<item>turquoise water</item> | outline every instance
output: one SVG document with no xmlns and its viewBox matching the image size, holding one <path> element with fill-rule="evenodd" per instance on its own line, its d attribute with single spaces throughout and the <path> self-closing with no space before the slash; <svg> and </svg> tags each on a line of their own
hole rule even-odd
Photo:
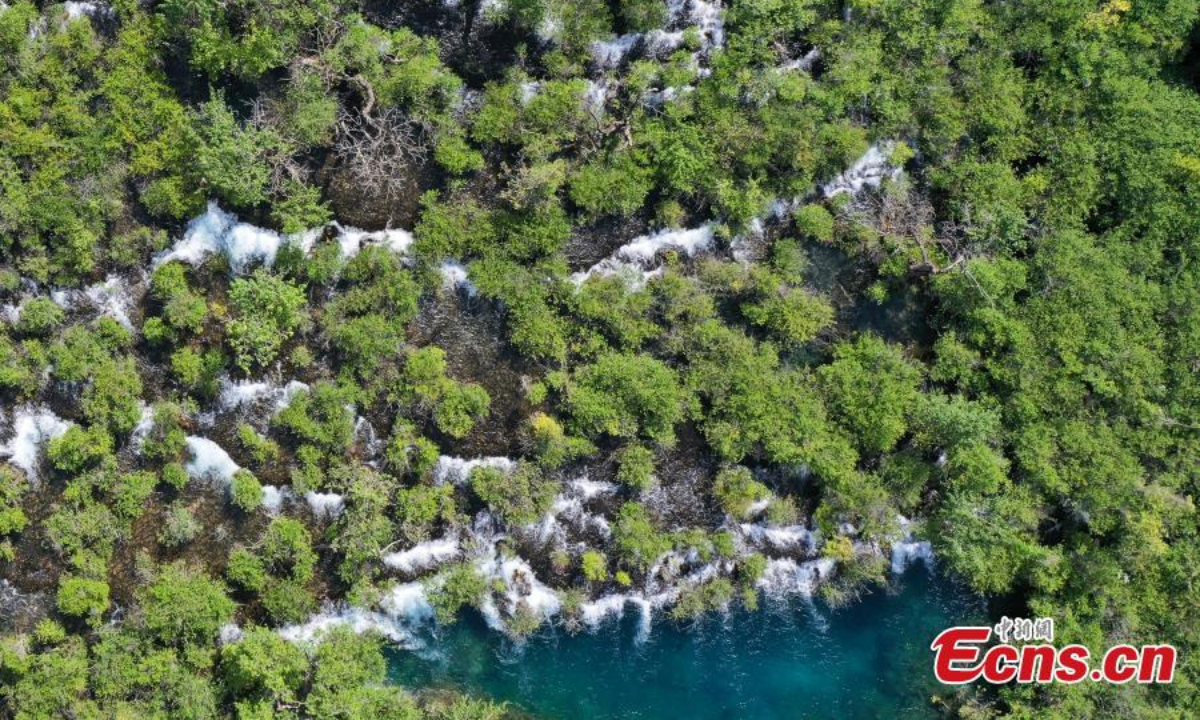
<svg viewBox="0 0 1200 720">
<path fill-rule="evenodd" d="M 930 641 L 943 628 L 984 617 L 981 600 L 918 566 L 910 570 L 888 591 L 880 590 L 849 607 L 833 611 L 817 602 L 765 603 L 757 613 L 734 611 L 680 627 L 659 616 L 648 638 L 639 638 L 639 613 L 630 607 L 621 621 L 612 621 L 593 632 L 574 635 L 549 631 L 518 646 L 488 631 L 479 617 L 469 617 L 441 630 L 426 652 L 394 651 L 390 657 L 392 678 L 408 688 L 449 687 L 511 702 L 534 715 L 553 718 L 603 718 L 626 717 L 669 718 L 927 717 L 933 713 L 928 698 L 939 689 L 931 674 Z"/>
</svg>

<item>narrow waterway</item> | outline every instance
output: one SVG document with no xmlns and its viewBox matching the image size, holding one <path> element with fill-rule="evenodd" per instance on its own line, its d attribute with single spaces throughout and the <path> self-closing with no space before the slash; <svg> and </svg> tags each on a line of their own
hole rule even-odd
<svg viewBox="0 0 1200 720">
<path fill-rule="evenodd" d="M 573 719 L 628 717 L 678 718 L 923 717 L 935 714 L 929 698 L 939 689 L 931 674 L 930 640 L 945 626 L 983 619 L 982 599 L 917 564 L 887 591 L 881 590 L 848 607 L 834 611 L 817 601 L 765 602 L 758 612 L 736 610 L 682 627 L 658 617 L 646 635 L 640 612 L 630 606 L 622 619 L 578 635 L 549 630 L 518 647 L 488 629 L 479 617 L 465 617 L 453 626 L 440 629 L 426 649 L 417 652 L 397 650 L 390 655 L 392 679 L 409 688 L 450 687 L 508 701 L 536 716 Z"/>
</svg>

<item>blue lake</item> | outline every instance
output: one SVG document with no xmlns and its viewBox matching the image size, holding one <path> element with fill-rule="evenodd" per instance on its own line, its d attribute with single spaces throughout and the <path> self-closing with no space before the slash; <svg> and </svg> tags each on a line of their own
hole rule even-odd
<svg viewBox="0 0 1200 720">
<path fill-rule="evenodd" d="M 594 631 L 574 635 L 549 630 L 518 646 L 487 629 L 480 617 L 470 616 L 440 630 L 426 651 L 392 651 L 389 659 L 392 678 L 407 688 L 448 687 L 509 702 L 534 715 L 551 718 L 672 718 L 925 717 L 935 715 L 929 697 L 940 690 L 931 673 L 932 657 L 928 644 L 946 626 L 984 619 L 983 601 L 962 588 L 917 566 L 898 579 L 889 590 L 878 590 L 848 607 L 832 610 L 818 601 L 764 602 L 756 613 L 737 610 L 681 627 L 659 614 L 648 637 L 640 633 L 640 613 L 630 606 L 621 620 L 613 620 Z"/>
</svg>

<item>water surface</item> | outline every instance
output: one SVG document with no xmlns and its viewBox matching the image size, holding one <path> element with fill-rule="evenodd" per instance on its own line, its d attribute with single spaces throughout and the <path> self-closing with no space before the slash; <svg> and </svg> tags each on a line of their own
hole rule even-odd
<svg viewBox="0 0 1200 720">
<path fill-rule="evenodd" d="M 964 589 L 917 566 L 909 570 L 889 591 L 878 590 L 854 605 L 834 611 L 818 602 L 765 602 L 758 612 L 736 610 L 681 627 L 658 616 L 648 636 L 642 636 L 640 612 L 628 607 L 623 619 L 607 623 L 595 631 L 573 635 L 549 630 L 518 647 L 487 629 L 480 617 L 467 617 L 440 631 L 425 652 L 394 651 L 390 657 L 391 677 L 408 688 L 451 687 L 510 702 L 534 715 L 553 718 L 669 718 L 928 717 L 934 714 L 928 698 L 940 688 L 931 677 L 930 641 L 944 627 L 983 618 L 983 603 Z"/>
</svg>

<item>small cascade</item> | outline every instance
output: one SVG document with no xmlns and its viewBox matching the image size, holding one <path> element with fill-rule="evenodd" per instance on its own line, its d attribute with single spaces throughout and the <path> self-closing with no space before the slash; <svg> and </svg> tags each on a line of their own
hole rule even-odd
<svg viewBox="0 0 1200 720">
<path fill-rule="evenodd" d="M 450 289 L 460 289 L 468 298 L 474 298 L 477 294 L 477 288 L 469 279 L 468 269 L 462 263 L 452 260 L 448 260 L 441 263 L 439 271 L 443 279 L 443 287 Z"/>
<path fill-rule="evenodd" d="M 225 376 L 219 379 L 218 409 L 225 412 L 263 406 L 272 413 L 286 408 L 298 393 L 309 388 L 308 384 L 298 381 L 291 381 L 281 386 L 265 380 L 250 380 L 234 381 Z"/>
<path fill-rule="evenodd" d="M 436 485 L 448 483 L 458 485 L 467 481 L 472 470 L 477 467 L 488 467 L 495 468 L 506 474 L 514 471 L 517 463 L 508 457 L 487 457 L 471 459 L 443 455 L 439 457 L 431 475 Z"/>
<path fill-rule="evenodd" d="M 0 456 L 7 456 L 11 464 L 21 469 L 33 481 L 37 481 L 40 453 L 46 443 L 66 433 L 73 423 L 60 418 L 47 408 L 38 406 L 22 406 L 16 410 L 13 422 L 13 436 L 0 449 Z"/>
<path fill-rule="evenodd" d="M 99 315 L 111 317 L 126 329 L 132 332 L 135 328 L 130 316 L 138 300 L 133 289 L 124 278 L 114 275 L 109 275 L 104 282 L 85 288 L 82 292 L 83 297 L 93 306 Z"/>
<path fill-rule="evenodd" d="M 226 256 L 233 274 L 245 274 L 254 264 L 273 265 L 280 249 L 288 243 L 307 255 L 324 232 L 325 228 L 316 228 L 292 235 L 284 236 L 274 231 L 239 221 L 236 216 L 221 209 L 217 203 L 210 202 L 205 213 L 190 221 L 182 238 L 171 247 L 155 256 L 151 267 L 157 267 L 172 260 L 200 266 L 210 255 L 219 254 Z M 345 258 L 351 258 L 367 245 L 381 245 L 403 256 L 414 242 L 413 234 L 401 229 L 388 229 L 377 231 L 365 231 L 335 222 L 330 225 L 337 233 L 337 242 Z"/>
<path fill-rule="evenodd" d="M 130 446 L 136 450 L 140 450 L 145 438 L 154 428 L 154 415 L 153 408 L 142 402 L 140 405 L 140 413 L 138 421 L 131 433 L 130 440 Z"/>
<path fill-rule="evenodd" d="M 334 221 L 333 225 L 338 231 L 337 241 L 341 249 L 343 257 L 348 259 L 359 253 L 363 247 L 374 244 L 389 248 L 394 252 L 400 255 L 405 255 L 415 240 L 413 236 L 409 231 L 401 229 L 389 229 L 370 232 L 351 227 L 344 226 Z"/>
<path fill-rule="evenodd" d="M 497 550 L 480 560 L 477 565 L 478 570 L 495 588 L 504 588 L 486 597 L 480 609 L 491 628 L 502 631 L 506 629 L 504 615 L 511 616 L 524 609 L 544 620 L 549 620 L 559 612 L 561 603 L 556 592 L 539 581 L 530 565 L 520 557 L 502 557 Z M 501 605 L 496 605 L 497 595 Z"/>
<path fill-rule="evenodd" d="M 111 7 L 100 3 L 87 1 L 83 2 L 73 1 L 63 2 L 63 10 L 69 20 L 72 20 L 85 17 L 105 19 L 110 18 L 115 14 Z"/>
<path fill-rule="evenodd" d="M 598 41 L 593 42 L 591 46 L 592 61 L 599 70 L 608 70 L 618 67 L 642 39 L 643 35 L 636 33 L 629 33 L 610 40 Z"/>
<path fill-rule="evenodd" d="M 798 562 L 790 558 L 768 560 L 767 568 L 756 584 L 770 597 L 784 597 L 792 595 L 811 596 L 821 583 L 832 577 L 837 563 L 833 559 L 824 558 L 802 562 Z"/>
<path fill-rule="evenodd" d="M 273 485 L 262 485 L 262 507 L 265 512 L 272 517 L 277 516 L 282 512 L 284 501 L 291 496 L 291 492 L 289 488 L 283 488 Z"/>
<path fill-rule="evenodd" d="M 284 239 L 279 233 L 238 221 L 236 216 L 223 210 L 214 202 L 210 202 L 205 213 L 189 222 L 183 237 L 174 246 L 155 257 L 153 263 L 154 267 L 173 261 L 179 261 L 193 265 L 200 265 L 209 255 L 225 254 L 234 273 L 240 274 L 246 271 L 252 262 L 261 262 L 266 265 L 272 265 Z"/>
<path fill-rule="evenodd" d="M 433 609 L 426 597 L 424 587 L 420 582 L 396 585 L 380 602 L 378 610 L 367 610 L 343 604 L 332 604 L 303 623 L 283 627 L 278 632 L 285 639 L 298 644 L 313 644 L 319 642 L 322 636 L 336 627 L 347 627 L 358 633 L 376 631 L 392 642 L 403 647 L 418 647 L 422 644 L 417 637 L 417 631 L 433 619 Z"/>
<path fill-rule="evenodd" d="M 725 40 L 723 12 L 719 2 L 702 0 L 668 0 L 666 26 L 643 33 L 629 33 L 607 40 L 593 42 L 590 49 L 594 68 L 601 72 L 617 68 L 629 58 L 635 49 L 641 47 L 643 54 L 649 57 L 663 57 L 675 51 L 684 44 L 685 37 L 684 30 L 695 26 L 700 38 L 700 49 L 693 54 L 693 61 L 698 63 L 700 56 L 712 49 L 723 47 Z"/>
<path fill-rule="evenodd" d="M 852 166 L 822 187 L 823 194 L 828 198 L 843 193 L 856 194 L 866 187 L 877 187 L 886 179 L 894 180 L 899 178 L 902 172 L 900 168 L 891 164 L 890 157 L 895 147 L 895 142 L 885 141 L 871 146 Z"/>
<path fill-rule="evenodd" d="M 325 493 L 313 491 L 305 493 L 304 498 L 315 518 L 322 520 L 333 520 L 340 516 L 344 509 L 344 499 L 342 495 L 335 493 Z"/>
<path fill-rule="evenodd" d="M 922 561 L 927 567 L 932 569 L 934 561 L 934 555 L 931 542 L 915 539 L 911 526 L 913 522 L 903 516 L 897 516 L 903 536 L 901 540 L 892 544 L 891 553 L 891 571 L 898 575 L 903 573 L 913 562 Z"/>
<path fill-rule="evenodd" d="M 406 550 L 387 554 L 383 556 L 382 560 L 385 565 L 407 575 L 413 574 L 434 568 L 458 557 L 462 553 L 457 537 L 447 537 L 439 539 L 422 542 Z"/>
<path fill-rule="evenodd" d="M 782 527 L 773 527 L 757 524 L 742 523 L 737 527 L 745 541 L 752 545 L 782 551 L 799 551 L 809 554 L 815 553 L 817 549 L 817 543 L 813 532 L 803 525 L 797 525 Z"/>
<path fill-rule="evenodd" d="M 192 459 L 185 465 L 185 469 L 190 477 L 197 479 L 215 481 L 224 486 L 229 486 L 240 467 L 229 455 L 226 451 L 213 441 L 199 436 L 187 436 L 186 443 Z"/>
<path fill-rule="evenodd" d="M 659 252 L 670 249 L 691 257 L 711 247 L 714 239 L 714 224 L 708 223 L 697 228 L 682 230 L 664 230 L 637 238 L 622 246 L 611 256 L 584 271 L 574 273 L 570 278 L 577 286 L 593 276 L 610 276 L 615 275 L 628 278 L 637 286 L 662 273 L 661 266 L 653 264 Z"/>
<path fill-rule="evenodd" d="M 812 48 L 803 56 L 790 61 L 782 65 L 780 69 L 784 71 L 801 71 L 810 72 L 815 63 L 821 58 L 821 54 L 820 50 L 816 48 Z"/>
<path fill-rule="evenodd" d="M 228 623 L 219 628 L 218 639 L 218 643 L 223 646 L 240 640 L 244 634 L 242 628 L 235 623 Z"/>
</svg>

